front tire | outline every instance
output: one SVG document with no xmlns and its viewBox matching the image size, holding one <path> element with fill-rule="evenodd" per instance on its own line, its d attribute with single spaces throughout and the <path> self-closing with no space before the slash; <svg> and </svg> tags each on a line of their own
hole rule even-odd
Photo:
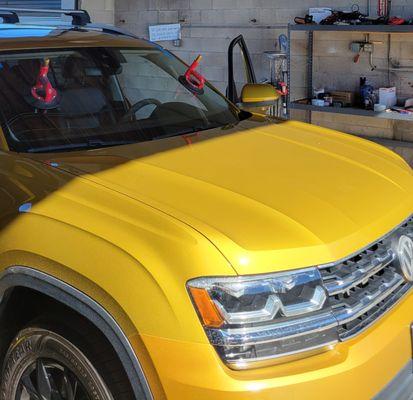
<svg viewBox="0 0 413 400">
<path fill-rule="evenodd" d="M 62 336 L 48 329 L 31 327 L 21 330 L 10 346 L 4 362 L 0 394 L 0 400 L 113 400 L 112 395 L 98 372 L 89 360 L 78 347 Z"/>
</svg>

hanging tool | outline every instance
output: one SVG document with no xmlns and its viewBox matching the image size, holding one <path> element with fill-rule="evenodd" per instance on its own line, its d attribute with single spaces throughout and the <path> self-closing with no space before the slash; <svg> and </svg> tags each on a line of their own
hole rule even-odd
<svg viewBox="0 0 413 400">
<path fill-rule="evenodd" d="M 370 35 L 366 33 L 364 42 L 352 42 L 351 45 L 351 51 L 358 54 L 353 59 L 354 63 L 359 63 L 360 59 L 362 53 L 368 53 L 369 55 L 369 63 L 373 71 L 377 69 L 373 61 L 373 55 L 375 47 L 374 46 L 379 44 L 383 44 L 383 42 L 381 41 L 371 41 L 370 39 Z"/>
<path fill-rule="evenodd" d="M 378 0 L 377 13 L 379 17 L 383 17 L 387 19 L 390 17 L 391 11 L 391 7 L 392 1 L 390 0 Z"/>
<path fill-rule="evenodd" d="M 383 16 L 387 16 L 387 0 L 378 0 L 377 12 L 378 16 L 383 17 Z"/>
<path fill-rule="evenodd" d="M 363 47 L 361 46 L 358 47 L 358 52 L 356 56 L 355 56 L 353 60 L 355 62 L 353 63 L 358 63 L 360 60 L 362 50 L 363 52 Z M 355 49 L 357 46 L 353 44 L 351 45 L 354 46 Z"/>
</svg>

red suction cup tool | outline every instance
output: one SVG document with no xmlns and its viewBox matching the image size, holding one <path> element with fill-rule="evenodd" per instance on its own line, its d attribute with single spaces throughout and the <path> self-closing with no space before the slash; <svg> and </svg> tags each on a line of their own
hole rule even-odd
<svg viewBox="0 0 413 400">
<path fill-rule="evenodd" d="M 202 59 L 202 55 L 199 55 L 185 73 L 184 75 L 179 78 L 180 82 L 186 87 L 193 92 L 197 94 L 202 94 L 205 84 L 206 80 L 200 73 L 196 71 Z"/>
<path fill-rule="evenodd" d="M 59 103 L 60 97 L 56 89 L 52 85 L 48 77 L 49 70 L 50 66 L 50 60 L 46 59 L 40 69 L 36 84 L 31 90 L 31 94 L 34 100 L 34 107 L 42 109 L 48 109 L 56 107 Z"/>
</svg>

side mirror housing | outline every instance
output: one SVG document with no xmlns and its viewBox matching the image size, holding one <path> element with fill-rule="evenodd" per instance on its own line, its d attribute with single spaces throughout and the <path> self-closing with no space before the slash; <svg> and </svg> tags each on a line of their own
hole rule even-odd
<svg viewBox="0 0 413 400">
<path fill-rule="evenodd" d="M 274 106 L 280 98 L 280 95 L 277 91 L 275 87 L 269 84 L 248 84 L 243 87 L 241 95 L 241 104 L 238 105 L 243 109 L 254 112 L 262 113 L 266 113 L 268 110 L 268 108 Z"/>
</svg>

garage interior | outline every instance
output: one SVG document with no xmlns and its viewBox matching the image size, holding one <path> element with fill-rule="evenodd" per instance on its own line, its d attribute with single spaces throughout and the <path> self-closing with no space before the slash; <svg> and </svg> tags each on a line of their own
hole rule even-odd
<svg viewBox="0 0 413 400">
<path fill-rule="evenodd" d="M 283 398 L 318 399 L 320 391 L 333 398 L 413 400 L 413 214 L 413 170 L 395 154 L 370 142 L 374 141 L 399 153 L 413 168 L 413 4 L 413 0 L 350 0 L 230 0 L 0 0 L 1 7 L 38 7 L 34 10 L 2 9 L 0 80 L 3 84 L 1 103 L 3 133 L 0 137 L 0 293 L 2 297 L 0 359 L 4 366 L 0 386 L 0 400 L 17 399 L 186 400 L 202 399 L 241 400 Z M 238 109 L 205 83 L 204 77 L 236 104 Z M 149 44 L 118 29 L 156 42 Z M 243 111 L 265 111 L 269 118 Z M 385 6 L 391 19 L 380 17 Z"/>
<path fill-rule="evenodd" d="M 310 9 L 327 7 L 337 11 L 354 12 L 377 19 L 381 2 L 376 0 L 351 1 L 341 0 L 330 1 L 312 0 L 109 0 L 49 0 L 34 1 L 7 0 L 0 4 L 18 6 L 36 3 L 36 7 L 82 7 L 90 12 L 95 22 L 112 23 L 141 37 L 149 38 L 149 26 L 180 24 L 180 40 L 158 42 L 189 64 L 200 54 L 204 57 L 199 71 L 224 94 L 228 85 L 228 47 L 234 38 L 242 34 L 247 44 L 255 71 L 257 82 L 271 81 L 271 58 L 267 53 L 282 52 L 289 53 L 289 62 L 283 61 L 288 68 L 288 88 L 289 98 L 288 117 L 376 140 L 395 150 L 413 164 L 413 112 L 403 108 L 413 97 L 413 25 L 406 25 L 413 22 L 413 4 L 407 0 L 394 0 L 388 3 L 391 7 L 389 14 L 405 21 L 405 25 L 372 25 L 371 31 L 358 31 L 351 26 L 345 25 L 326 31 L 313 30 L 310 26 L 296 28 L 295 21 L 309 14 Z M 360 104 L 360 78 L 366 78 L 367 90 L 374 90 L 379 103 L 378 89 L 393 88 L 397 97 L 394 111 L 375 112 L 372 105 Z M 339 104 L 341 108 L 313 106 L 310 100 L 319 95 L 320 91 L 327 95 L 337 92 L 348 97 L 353 104 Z M 236 54 L 234 77 L 238 86 L 245 83 L 243 62 L 240 54 Z M 160 81 L 160 87 L 152 90 L 164 90 Z"/>
<path fill-rule="evenodd" d="M 358 10 L 363 14 L 378 18 L 378 1 L 355 1 L 336 0 L 331 2 L 311 0 L 129 0 L 103 1 L 83 0 L 83 6 L 95 12 L 96 17 L 111 22 L 112 9 L 114 23 L 142 37 L 149 38 L 149 26 L 161 24 L 182 24 L 182 39 L 177 43 L 166 41 L 160 43 L 188 63 L 192 62 L 199 53 L 203 55 L 201 71 L 218 89 L 225 92 L 227 86 L 228 62 L 227 50 L 231 40 L 242 33 L 250 51 L 258 82 L 270 80 L 270 62 L 266 52 L 280 50 L 279 37 L 287 34 L 289 24 L 294 24 L 295 17 L 304 17 L 313 7 L 329 7 L 335 10 L 345 11 Z M 399 105 L 413 96 L 413 25 L 406 26 L 406 33 L 397 33 L 398 26 L 393 32 L 393 26 L 383 32 L 368 33 L 355 31 L 313 32 L 312 67 L 312 85 L 308 78 L 309 58 L 309 31 L 291 31 L 290 49 L 291 53 L 290 72 L 290 101 L 309 97 L 314 90 L 353 92 L 356 96 L 360 89 L 360 77 L 367 77 L 367 83 L 375 89 L 395 87 Z M 290 109 L 290 117 L 345 132 L 377 139 L 402 154 L 409 162 L 413 164 L 413 145 L 412 114 L 401 112 L 381 113 L 380 117 L 374 113 L 353 112 L 344 108 L 338 112 L 311 112 L 299 109 Z M 408 20 L 413 17 L 413 4 L 406 0 L 393 0 L 391 4 L 390 14 Z M 363 50 L 357 55 L 350 45 L 367 41 L 373 44 L 373 70 L 369 53 Z M 240 84 L 243 79 L 243 64 L 236 62 L 235 75 Z"/>
</svg>

